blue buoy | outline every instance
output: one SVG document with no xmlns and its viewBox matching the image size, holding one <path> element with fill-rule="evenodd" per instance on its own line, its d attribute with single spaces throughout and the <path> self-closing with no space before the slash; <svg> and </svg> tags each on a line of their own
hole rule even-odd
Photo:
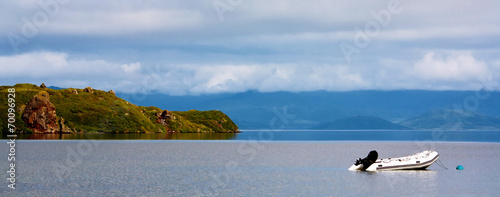
<svg viewBox="0 0 500 197">
<path fill-rule="evenodd" d="M 463 166 L 459 165 L 455 168 L 458 170 L 463 170 Z"/>
</svg>

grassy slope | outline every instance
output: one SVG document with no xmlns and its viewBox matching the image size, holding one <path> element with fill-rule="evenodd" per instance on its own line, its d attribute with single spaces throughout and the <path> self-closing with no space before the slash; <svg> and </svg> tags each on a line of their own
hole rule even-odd
<svg viewBox="0 0 500 197">
<path fill-rule="evenodd" d="M 174 112 L 174 115 L 182 117 L 187 119 L 191 122 L 195 124 L 205 125 L 209 129 L 215 132 L 231 132 L 239 129 L 234 122 L 225 114 L 217 110 L 209 111 L 205 111 L 189 110 L 191 111 L 182 112 L 178 111 Z"/>
<path fill-rule="evenodd" d="M 229 130 L 234 131 L 238 129 L 231 120 L 221 112 L 205 112 L 204 118 L 216 118 L 225 116 L 228 123 L 224 123 L 224 129 L 215 129 L 212 124 L 220 120 L 202 120 L 196 119 L 192 122 L 190 118 L 190 111 L 186 113 L 189 117 L 183 117 L 181 112 L 175 112 L 176 119 L 169 121 L 170 127 L 165 127 L 155 123 L 156 117 L 156 113 L 164 111 L 156 107 L 142 107 L 134 105 L 110 93 L 100 90 L 96 90 L 92 93 L 83 92 L 83 89 L 76 89 L 79 94 L 71 94 L 71 89 L 63 89 L 59 90 L 47 89 L 43 89 L 35 85 L 29 84 L 18 84 L 14 86 L 16 89 L 16 125 L 17 131 L 30 132 L 21 118 L 22 113 L 26 105 L 33 96 L 39 92 L 45 90 L 50 94 L 50 101 L 55 105 L 57 116 L 65 119 L 65 124 L 73 130 L 80 132 L 105 132 L 124 133 L 139 132 L 143 133 L 148 132 L 168 131 L 187 132 L 225 132 Z M 7 90 L 8 86 L 0 86 L 0 111 L 5 113 L 0 113 L 0 120 L 7 120 Z M 0 127 L 2 132 L 6 132 L 7 126 L 7 121 L 0 121 Z"/>
<path fill-rule="evenodd" d="M 16 108 L 15 106 L 16 112 L 16 121 L 15 123 L 17 131 L 30 132 L 32 131 L 28 129 L 27 130 L 26 126 L 21 118 L 22 112 L 27 104 L 33 96 L 39 92 L 43 90 L 34 85 L 28 84 L 19 84 L 15 86 L 16 90 L 15 94 Z M 10 86 L 0 86 L 0 130 L 4 134 L 7 130 L 7 113 L 8 105 L 7 107 L 8 101 L 7 103 L 8 88 L 13 88 Z"/>
</svg>

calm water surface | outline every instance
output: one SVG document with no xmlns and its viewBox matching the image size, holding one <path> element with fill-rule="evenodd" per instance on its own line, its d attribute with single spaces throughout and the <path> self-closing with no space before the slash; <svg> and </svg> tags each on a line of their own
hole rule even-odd
<svg viewBox="0 0 500 197">
<path fill-rule="evenodd" d="M 5 180 L 0 188 L 0 196 L 193 196 L 472 196 L 498 196 L 500 171 L 497 166 L 500 161 L 500 143 L 389 141 L 209 141 L 131 140 L 24 140 L 17 143 L 17 189 L 13 191 L 7 189 Z M 347 170 L 356 157 L 364 157 L 372 149 L 378 150 L 380 157 L 389 157 L 402 156 L 418 152 L 424 149 L 433 149 L 441 154 L 440 160 L 448 170 L 435 163 L 424 171 L 393 171 L 369 173 L 365 172 L 352 172 Z M 7 159 L 0 159 L 0 168 L 3 172 L 7 171 Z M 2 139 L 0 154 L 7 155 L 6 141 Z M 457 165 L 465 166 L 463 171 L 454 170 Z"/>
</svg>

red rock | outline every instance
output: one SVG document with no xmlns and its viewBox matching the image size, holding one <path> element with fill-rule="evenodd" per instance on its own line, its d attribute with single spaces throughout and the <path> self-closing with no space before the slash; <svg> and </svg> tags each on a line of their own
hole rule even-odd
<svg viewBox="0 0 500 197">
<path fill-rule="evenodd" d="M 93 93 L 93 89 L 91 87 L 87 87 L 85 88 L 84 88 L 83 92 L 92 93 Z"/>
<path fill-rule="evenodd" d="M 59 128 L 57 123 L 56 110 L 54 105 L 50 102 L 49 98 L 49 94 L 45 91 L 41 91 L 36 95 L 32 97 L 30 101 L 27 105 L 22 115 L 22 119 L 28 124 L 28 128 L 32 129 L 35 133 L 55 133 Z"/>
</svg>

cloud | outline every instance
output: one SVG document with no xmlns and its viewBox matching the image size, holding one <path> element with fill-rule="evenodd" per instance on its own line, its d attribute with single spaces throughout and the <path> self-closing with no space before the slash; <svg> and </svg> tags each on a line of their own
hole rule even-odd
<svg viewBox="0 0 500 197">
<path fill-rule="evenodd" d="M 316 1 L 312 3 L 299 0 L 279 1 L 265 1 L 261 0 L 247 1 L 237 4 L 225 3 L 232 8 L 224 13 L 225 21 L 220 21 L 212 1 L 194 1 L 172 0 L 168 1 L 154 0 L 143 3 L 139 1 L 119 1 L 115 0 L 105 1 L 73 1 L 58 4 L 55 15 L 50 17 L 47 25 L 41 32 L 45 34 L 66 35 L 92 35 L 96 36 L 133 35 L 140 33 L 154 33 L 161 34 L 172 31 L 181 32 L 203 31 L 209 33 L 223 33 L 227 36 L 233 37 L 250 36 L 272 36 L 282 34 L 296 35 L 308 39 L 330 39 L 331 35 L 343 35 L 346 31 L 353 32 L 355 27 L 363 28 L 366 23 L 376 20 L 371 13 L 388 9 L 388 2 Z M 390 23 L 385 31 L 389 30 L 396 33 L 395 39 L 403 39 L 408 36 L 415 37 L 443 37 L 443 34 L 460 36 L 495 35 L 499 33 L 496 24 L 500 22 L 496 14 L 497 2 L 473 3 L 469 1 L 422 1 L 414 2 L 399 0 L 402 11 L 391 16 Z M 1 31 L 20 33 L 23 24 L 22 17 L 31 21 L 38 12 L 46 13 L 45 9 L 38 5 L 38 1 L 13 1 L 5 4 L 0 16 L 13 20 L 4 20 L 0 22 Z M 390 39 L 392 34 L 384 34 L 383 38 Z M 426 30 L 422 35 L 418 34 L 419 30 Z M 477 14 L 480 9 L 482 14 Z"/>
<path fill-rule="evenodd" d="M 200 94 L 211 93 L 242 92 L 250 90 L 257 90 L 262 92 L 283 91 L 301 91 L 324 90 L 346 90 L 352 88 L 362 88 L 366 84 L 359 74 L 353 73 L 347 67 L 339 66 L 307 66 L 291 64 L 253 64 L 251 65 L 186 65 L 171 67 L 168 68 L 161 82 L 163 89 L 159 91 L 171 94 Z"/>
<path fill-rule="evenodd" d="M 7 84 L 26 82 L 78 87 L 91 86 L 97 88 L 129 92 L 141 92 L 158 91 L 170 94 L 194 94 L 232 92 L 240 92 L 249 90 L 270 91 L 289 91 L 381 89 L 416 89 L 451 90 L 474 89 L 487 78 L 491 84 L 500 80 L 500 67 L 496 55 L 500 52 L 498 36 L 500 19 L 497 14 L 498 1 L 477 2 L 465 1 L 400 1 L 402 10 L 392 16 L 384 26 L 373 13 L 384 13 L 388 8 L 388 2 L 378 1 L 363 2 L 341 1 L 323 1 L 305 2 L 300 0 L 280 1 L 244 1 L 240 4 L 233 2 L 221 21 L 212 1 L 152 0 L 147 2 L 110 0 L 106 1 L 70 1 L 66 4 L 60 4 L 56 12 L 50 13 L 37 4 L 51 1 L 24 0 L 7 2 L 1 8 L 0 32 L 6 39 L 0 40 L 0 64 L 2 68 L 0 83 Z M 36 34 L 11 45 L 8 35 L 16 34 L 21 37 L 26 20 L 36 26 Z M 342 42 L 356 47 L 348 63 L 339 46 Z M 371 33 L 365 46 L 355 45 L 363 39 L 355 36 L 366 34 L 367 24 Z M 35 15 L 41 21 L 43 13 L 51 14 L 47 21 L 32 22 Z"/>
<path fill-rule="evenodd" d="M 0 73 L 0 76 L 5 78 L 13 76 L 19 76 L 24 75 L 27 77 L 49 77 L 54 76 L 61 70 L 68 66 L 68 62 L 66 61 L 67 55 L 63 53 L 41 52 L 32 53 L 10 56 L 0 56 L 0 64 L 3 72 Z"/>
<path fill-rule="evenodd" d="M 424 53 L 420 58 L 413 60 L 391 59 L 384 59 L 377 68 L 371 71 L 374 74 L 365 74 L 366 80 L 372 82 L 371 89 L 385 89 L 389 90 L 396 89 L 413 89 L 436 90 L 478 90 L 482 88 L 486 88 L 492 90 L 500 90 L 500 86 L 496 85 L 500 80 L 500 76 L 495 71 L 496 69 L 493 63 L 488 63 L 476 57 L 472 51 L 444 51 L 429 51 Z"/>
<path fill-rule="evenodd" d="M 0 73 L 0 83 L 12 85 L 16 83 L 43 83 L 56 86 L 81 88 L 89 86 L 102 90 L 112 89 L 116 91 L 131 93 L 147 93 L 153 91 L 174 95 L 223 93 L 256 90 L 263 92 L 282 91 L 313 91 L 317 90 L 338 91 L 369 89 L 381 89 L 385 90 L 398 89 L 464 90 L 475 90 L 487 85 L 489 89 L 498 89 L 498 75 L 491 74 L 499 70 L 498 61 L 493 61 L 491 66 L 482 61 L 478 60 L 469 52 L 427 52 L 421 59 L 414 62 L 398 60 L 385 60 L 378 66 L 370 69 L 360 66 L 319 64 L 285 63 L 233 64 L 211 64 L 207 63 L 150 65 L 139 62 L 113 62 L 100 59 L 82 58 L 77 58 L 65 53 L 51 52 L 45 51 L 9 56 L 0 56 L 0 69 L 7 71 Z"/>
<path fill-rule="evenodd" d="M 26 83 L 41 83 L 43 82 L 57 86 L 64 87 L 73 87 L 80 88 L 93 85 L 106 89 L 116 88 L 126 90 L 125 84 L 129 84 L 138 78 L 141 74 L 141 63 L 122 64 L 110 62 L 102 60 L 71 59 L 67 53 L 49 52 L 35 52 L 9 56 L 0 56 L 0 69 L 4 71 L 0 73 L 1 83 L 5 84 Z"/>
<path fill-rule="evenodd" d="M 130 64 L 122 64 L 121 67 L 125 73 L 135 73 L 140 71 L 141 69 L 141 64 L 139 63 L 132 63 Z"/>
<path fill-rule="evenodd" d="M 152 9 L 132 10 L 118 10 L 120 11 L 100 10 L 96 11 L 89 15 L 88 11 L 68 12 L 63 19 L 47 28 L 48 32 L 78 35 L 115 35 L 157 32 L 179 31 L 189 29 L 198 26 L 202 19 L 198 12 L 187 10 L 164 10 Z"/>
<path fill-rule="evenodd" d="M 12 20 L 9 20 L 0 22 L 1 32 L 7 33 L 9 32 L 21 34 L 25 31 L 26 26 L 32 26 L 38 32 L 45 35 L 72 35 L 101 36 L 134 35 L 138 33 L 152 33 L 150 32 L 162 33 L 172 31 L 185 31 L 197 27 L 202 26 L 203 16 L 202 10 L 195 9 L 197 6 L 189 8 L 189 3 L 184 4 L 174 1 L 167 2 L 161 1 L 151 1 L 146 4 L 138 1 L 58 1 L 54 0 L 48 1 L 17 1 L 6 4 L 0 15 Z"/>
<path fill-rule="evenodd" d="M 419 61 L 414 64 L 413 70 L 416 77 L 426 80 L 453 81 L 463 81 L 478 80 L 485 77 L 490 73 L 490 69 L 488 67 L 484 62 L 476 60 L 470 53 L 466 52 L 452 52 L 444 56 L 440 56 L 433 52 L 429 52 Z"/>
<path fill-rule="evenodd" d="M 250 90 L 257 90 L 266 92 L 273 91 L 299 91 L 322 90 L 338 90 L 363 87 L 367 84 L 358 73 L 354 72 L 346 66 L 307 66 L 292 64 L 261 64 L 239 65 L 213 65 L 209 64 L 191 65 L 153 66 L 143 65 L 139 62 L 121 63 L 90 59 L 72 58 L 69 54 L 52 52 L 35 52 L 20 55 L 8 56 L 0 56 L 0 67 L 10 72 L 1 72 L 0 77 L 2 78 L 1 83 L 6 84 L 31 82 L 36 83 L 43 83 L 63 87 L 79 87 L 90 86 L 101 89 L 112 89 L 125 92 L 139 92 L 158 91 L 174 95 L 185 94 L 195 94 L 233 92 L 240 92 Z"/>
</svg>

